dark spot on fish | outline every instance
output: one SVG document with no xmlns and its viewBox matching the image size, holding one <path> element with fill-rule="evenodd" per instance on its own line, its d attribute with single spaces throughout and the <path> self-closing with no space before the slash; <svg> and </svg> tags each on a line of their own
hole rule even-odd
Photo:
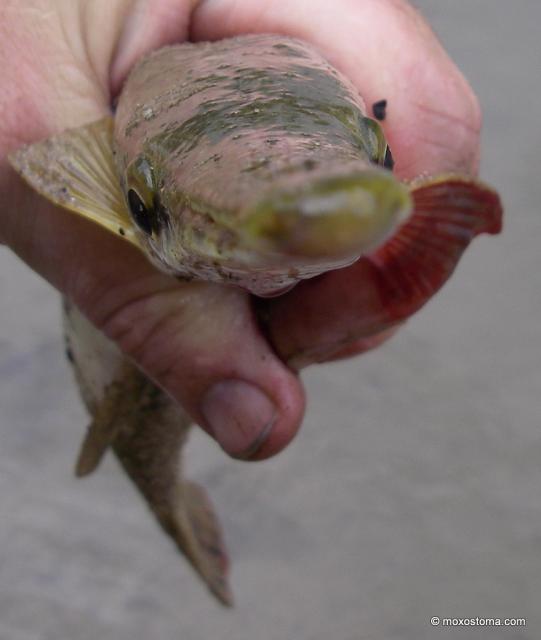
<svg viewBox="0 0 541 640">
<path fill-rule="evenodd" d="M 392 171 L 394 168 L 395 163 L 389 146 L 387 146 L 385 154 L 384 163 L 384 167 Z"/>
<path fill-rule="evenodd" d="M 372 110 L 374 118 L 379 121 L 384 121 L 386 117 L 387 100 L 384 99 L 376 102 L 372 105 Z"/>
<path fill-rule="evenodd" d="M 317 165 L 316 161 L 312 159 L 306 159 L 303 164 L 304 168 L 308 170 L 314 170 Z"/>
<path fill-rule="evenodd" d="M 65 354 L 68 361 L 72 364 L 74 364 L 75 360 L 73 352 L 70 346 L 68 344 L 65 349 Z"/>
<path fill-rule="evenodd" d="M 151 414 L 155 413 L 163 405 L 164 399 L 161 390 L 155 387 L 149 387 L 146 391 L 146 393 L 141 397 L 139 407 L 140 410 L 145 412 Z"/>
<path fill-rule="evenodd" d="M 126 234 L 125 235 L 125 230 L 121 227 L 119 227 L 118 232 L 121 236 L 125 236 Z"/>
<path fill-rule="evenodd" d="M 168 212 L 166 208 L 162 203 L 159 193 L 155 193 L 153 199 L 153 206 L 154 218 L 153 222 L 154 226 L 154 230 L 157 234 L 163 227 L 170 224 L 170 220 Z"/>
<path fill-rule="evenodd" d="M 223 550 L 219 547 L 216 546 L 212 544 L 206 544 L 205 547 L 206 550 L 209 554 L 214 556 L 220 558 L 224 556 Z"/>
</svg>

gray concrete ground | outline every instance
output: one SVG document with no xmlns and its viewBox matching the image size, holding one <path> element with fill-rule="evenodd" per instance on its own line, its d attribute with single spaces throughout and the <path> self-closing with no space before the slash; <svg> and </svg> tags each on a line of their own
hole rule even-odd
<svg viewBox="0 0 541 640">
<path fill-rule="evenodd" d="M 1 296 L 0 371 L 0 640 L 145 640 L 149 638 L 255 640 L 416 640 L 444 638 L 536 639 L 541 636 L 541 181 L 540 5 L 537 0 L 458 0 L 454 2 L 417 1 L 480 94 L 486 115 L 483 176 L 500 188 L 508 208 L 505 234 L 477 241 L 444 291 L 384 348 L 356 361 L 311 369 L 304 375 L 311 400 L 302 435 L 286 453 L 264 464 L 246 465 L 228 460 L 199 433 L 189 446 L 190 474 L 208 488 L 222 516 L 233 562 L 232 580 L 238 604 L 232 612 L 218 609 L 157 529 L 129 484 L 110 458 L 93 478 L 77 482 L 70 471 L 85 421 L 62 351 L 56 294 L 5 250 L 0 255 Z M 430 617 L 526 617 L 527 627 L 480 629 L 432 627 Z"/>
</svg>

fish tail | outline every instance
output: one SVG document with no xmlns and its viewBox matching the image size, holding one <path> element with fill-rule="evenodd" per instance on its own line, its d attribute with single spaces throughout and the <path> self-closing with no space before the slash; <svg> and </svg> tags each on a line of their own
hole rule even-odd
<svg viewBox="0 0 541 640">
<path fill-rule="evenodd" d="M 232 596 L 227 582 L 228 560 L 218 520 L 205 491 L 182 477 L 180 454 L 192 421 L 173 402 L 167 395 L 135 369 L 134 374 L 145 380 L 146 384 L 137 400 L 138 406 L 131 421 L 125 422 L 112 443 L 112 448 L 127 473 L 145 499 L 161 526 L 206 584 L 212 594 L 225 606 L 232 606 Z"/>
<path fill-rule="evenodd" d="M 227 579 L 229 562 L 222 539 L 220 526 L 214 510 L 206 491 L 200 486 L 194 483 L 185 481 L 178 487 L 180 504 L 172 508 L 161 521 L 162 526 L 173 539 L 179 548 L 186 556 L 194 568 L 202 577 L 210 591 L 218 600 L 221 604 L 227 607 L 233 606 L 233 597 Z"/>
<path fill-rule="evenodd" d="M 394 321 L 406 318 L 419 309 L 451 276 L 461 256 L 473 238 L 482 233 L 498 234 L 502 227 L 502 207 L 498 194 L 480 182 L 460 176 L 448 176 L 432 179 L 421 179 L 412 184 L 413 212 L 411 216 L 388 242 L 368 257 L 376 269 L 383 306 Z"/>
<path fill-rule="evenodd" d="M 186 439 L 191 421 L 166 394 L 130 364 L 126 363 L 114 381 L 107 387 L 101 400 L 93 406 L 93 419 L 83 443 L 76 467 L 76 475 L 83 476 L 93 471 L 109 448 L 113 450 L 125 471 L 141 493 L 162 528 L 166 532 L 219 601 L 226 606 L 232 606 L 232 597 L 227 583 L 228 561 L 219 524 L 205 490 L 182 478 L 181 451 Z"/>
</svg>

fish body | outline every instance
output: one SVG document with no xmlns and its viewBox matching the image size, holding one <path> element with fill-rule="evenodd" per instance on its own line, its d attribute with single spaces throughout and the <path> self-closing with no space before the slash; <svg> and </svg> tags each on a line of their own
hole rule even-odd
<svg viewBox="0 0 541 640">
<path fill-rule="evenodd" d="M 259 296 L 275 296 L 298 282 L 350 264 L 365 255 L 380 284 L 379 309 L 371 317 L 361 294 L 358 333 L 338 329 L 332 345 L 311 344 L 311 326 L 296 327 L 279 301 L 264 318 L 271 342 L 286 362 L 302 364 L 322 358 L 380 327 L 401 321 L 445 282 L 469 241 L 480 232 L 498 232 L 502 210 L 497 195 L 487 187 L 464 176 L 438 176 L 403 185 L 389 170 L 387 145 L 379 124 L 367 116 L 363 103 L 354 86 L 307 44 L 280 35 L 242 36 L 214 43 L 185 44 L 164 48 L 142 59 L 130 74 L 118 100 L 115 115 L 23 148 L 10 157 L 13 166 L 33 188 L 55 203 L 97 223 L 138 247 L 161 270 L 174 275 L 240 286 Z M 227 583 L 227 561 L 217 522 L 203 490 L 182 478 L 180 453 L 191 423 L 181 409 L 137 369 L 68 302 L 64 317 L 67 344 L 81 393 L 92 419 L 77 465 L 79 476 L 93 471 L 108 448 L 112 449 L 161 524 L 222 604 L 232 602 Z M 277 338 L 272 324 L 291 327 L 291 340 Z"/>
</svg>

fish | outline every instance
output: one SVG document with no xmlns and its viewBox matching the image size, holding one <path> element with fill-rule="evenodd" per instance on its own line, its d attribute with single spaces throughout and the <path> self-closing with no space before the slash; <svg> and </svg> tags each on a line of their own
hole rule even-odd
<svg viewBox="0 0 541 640">
<path fill-rule="evenodd" d="M 496 191 L 466 175 L 422 176 L 411 182 L 400 181 L 392 172 L 392 156 L 379 122 L 391 106 L 382 99 L 370 118 L 356 87 L 315 49 L 303 41 L 279 35 L 248 35 L 211 42 L 168 45 L 142 58 L 128 76 L 110 116 L 20 148 L 9 157 L 13 167 L 32 188 L 57 205 L 95 223 L 142 251 L 156 268 L 172 276 L 242 287 L 256 296 L 261 323 L 279 356 L 296 370 L 346 348 L 353 341 L 399 323 L 421 306 L 449 277 L 466 246 L 478 233 L 499 233 L 503 209 Z M 192 424 L 189 417 L 84 317 L 74 304 L 65 299 L 63 317 L 67 351 L 83 401 L 92 417 L 76 465 L 76 474 L 84 477 L 96 469 L 107 450 L 112 450 L 156 518 L 220 603 L 232 605 L 227 553 L 217 518 L 204 489 L 183 478 L 181 452 Z M 310 284 L 319 281 L 326 286 L 330 304 L 342 294 L 335 277 L 344 270 L 372 269 L 378 283 L 379 307 L 368 315 L 363 291 L 353 291 L 350 303 L 353 316 L 358 315 L 358 327 L 335 325 L 330 344 L 320 345 L 316 337 L 321 323 L 334 321 L 316 310 L 301 322 L 292 313 L 290 289 L 300 284 L 308 309 Z M 276 328 L 291 321 L 291 330 L 285 338 Z"/>
</svg>

